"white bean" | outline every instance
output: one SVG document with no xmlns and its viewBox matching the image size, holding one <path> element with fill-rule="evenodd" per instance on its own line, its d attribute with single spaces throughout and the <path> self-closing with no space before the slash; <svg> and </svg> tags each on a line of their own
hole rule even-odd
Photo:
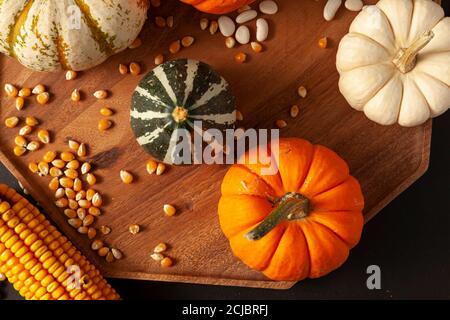
<svg viewBox="0 0 450 320">
<path fill-rule="evenodd" d="M 226 16 L 222 16 L 218 19 L 219 29 L 223 36 L 228 37 L 233 35 L 236 29 L 235 23 L 234 22 L 230 17 Z"/>
<path fill-rule="evenodd" d="M 248 27 L 244 26 L 240 26 L 237 30 L 235 36 L 236 40 L 241 44 L 248 44 L 250 40 L 250 31 Z"/>
<path fill-rule="evenodd" d="M 256 10 L 248 10 L 243 12 L 237 16 L 236 21 L 238 24 L 242 24 L 252 20 L 256 18 L 258 13 L 257 12 Z"/>
<path fill-rule="evenodd" d="M 324 11 L 324 16 L 325 20 L 329 21 L 333 20 L 338 10 L 342 4 L 342 0 L 328 0 L 325 6 Z"/>
<path fill-rule="evenodd" d="M 263 18 L 259 18 L 256 22 L 256 35 L 257 41 L 261 42 L 265 41 L 268 37 L 269 30 L 268 21 Z"/>
<path fill-rule="evenodd" d="M 265 0 L 260 3 L 259 8 L 262 13 L 270 15 L 276 14 L 278 11 L 278 4 L 273 1 L 269 0 Z"/>
<path fill-rule="evenodd" d="M 361 11 L 364 5 L 363 1 L 361 0 L 346 0 L 345 5 L 346 8 L 351 11 Z"/>
</svg>

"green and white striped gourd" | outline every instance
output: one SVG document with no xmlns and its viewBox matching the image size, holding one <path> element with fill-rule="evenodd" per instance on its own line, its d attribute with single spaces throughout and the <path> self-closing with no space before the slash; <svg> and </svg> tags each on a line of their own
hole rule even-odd
<svg viewBox="0 0 450 320">
<path fill-rule="evenodd" d="M 142 28 L 147 17 L 148 0 L 138 0 L 134 1 L 126 0 L 0 0 L 0 52 L 16 58 L 20 63 L 29 68 L 40 71 L 57 71 L 63 69 L 68 69 L 77 71 L 91 68 L 105 61 L 108 57 L 125 49 L 135 40 Z"/>
<path fill-rule="evenodd" d="M 236 118 L 235 99 L 226 80 L 217 73 L 208 65 L 200 61 L 181 59 L 167 62 L 157 67 L 144 77 L 136 89 L 133 95 L 131 111 L 131 125 L 139 144 L 157 160 L 171 164 L 175 146 L 176 129 L 186 129 L 192 132 L 194 128 L 194 121 L 202 121 L 203 130 L 215 128 L 222 131 L 234 128 Z"/>
</svg>

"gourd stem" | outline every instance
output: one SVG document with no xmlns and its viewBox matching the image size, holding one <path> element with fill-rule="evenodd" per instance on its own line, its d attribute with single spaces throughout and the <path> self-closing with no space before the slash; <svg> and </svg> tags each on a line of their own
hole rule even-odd
<svg viewBox="0 0 450 320">
<path fill-rule="evenodd" d="M 283 221 L 301 219 L 307 217 L 311 209 L 309 199 L 298 193 L 288 193 L 278 201 L 279 205 L 256 227 L 244 236 L 249 240 L 259 240 L 262 238 Z"/>
<path fill-rule="evenodd" d="M 413 70 L 416 64 L 417 56 L 420 51 L 429 44 L 434 37 L 433 31 L 426 32 L 418 39 L 408 48 L 404 49 L 400 49 L 399 51 L 393 60 L 394 65 L 403 73 L 405 74 Z"/>
<path fill-rule="evenodd" d="M 188 117 L 188 110 L 183 107 L 179 106 L 178 106 L 176 107 L 175 107 L 172 113 L 172 116 L 176 123 L 181 123 L 186 121 Z"/>
</svg>

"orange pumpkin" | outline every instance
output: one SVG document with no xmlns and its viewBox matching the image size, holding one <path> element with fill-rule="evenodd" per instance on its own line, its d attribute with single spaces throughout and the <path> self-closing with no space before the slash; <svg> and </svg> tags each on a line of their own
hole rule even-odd
<svg viewBox="0 0 450 320">
<path fill-rule="evenodd" d="M 207 13 L 218 14 L 225 14 L 236 10 L 243 6 L 251 3 L 256 0 L 180 0 L 183 2 L 194 6 L 199 10 Z"/>
<path fill-rule="evenodd" d="M 233 253 L 251 268 L 261 271 L 269 278 L 275 280 L 292 280 L 297 281 L 308 277 L 315 278 L 325 275 L 342 265 L 349 255 L 349 250 L 359 242 L 364 222 L 362 212 L 364 201 L 358 181 L 350 175 L 347 163 L 330 149 L 298 138 L 280 139 L 278 157 L 271 155 L 277 167 L 276 173 L 271 175 L 263 175 L 268 166 L 259 161 L 255 164 L 250 164 L 251 154 L 258 150 L 253 150 L 245 155 L 244 164 L 233 165 L 226 174 L 221 187 L 222 194 L 218 210 L 221 227 L 231 246 Z"/>
</svg>

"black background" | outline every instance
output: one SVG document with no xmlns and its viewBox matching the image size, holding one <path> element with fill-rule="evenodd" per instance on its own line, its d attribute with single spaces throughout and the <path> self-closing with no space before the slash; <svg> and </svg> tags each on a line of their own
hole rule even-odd
<svg viewBox="0 0 450 320">
<path fill-rule="evenodd" d="M 360 244 L 351 253 L 349 260 L 339 269 L 327 276 L 320 279 L 303 281 L 291 289 L 283 291 L 194 285 L 170 283 L 110 279 L 111 283 L 124 299 L 348 299 L 450 299 L 450 152 L 450 111 L 434 120 L 430 167 L 425 175 L 384 209 L 366 225 Z M 381 290 L 368 290 L 366 286 L 367 275 L 366 270 L 369 265 L 378 265 L 381 269 Z M 17 188 L 17 182 L 0 163 L 0 182 Z M 0 297 L 8 299 L 16 299 L 20 298 L 11 285 L 0 285 Z M 450 0 L 442 0 L 448 16 L 450 13 Z"/>
</svg>

